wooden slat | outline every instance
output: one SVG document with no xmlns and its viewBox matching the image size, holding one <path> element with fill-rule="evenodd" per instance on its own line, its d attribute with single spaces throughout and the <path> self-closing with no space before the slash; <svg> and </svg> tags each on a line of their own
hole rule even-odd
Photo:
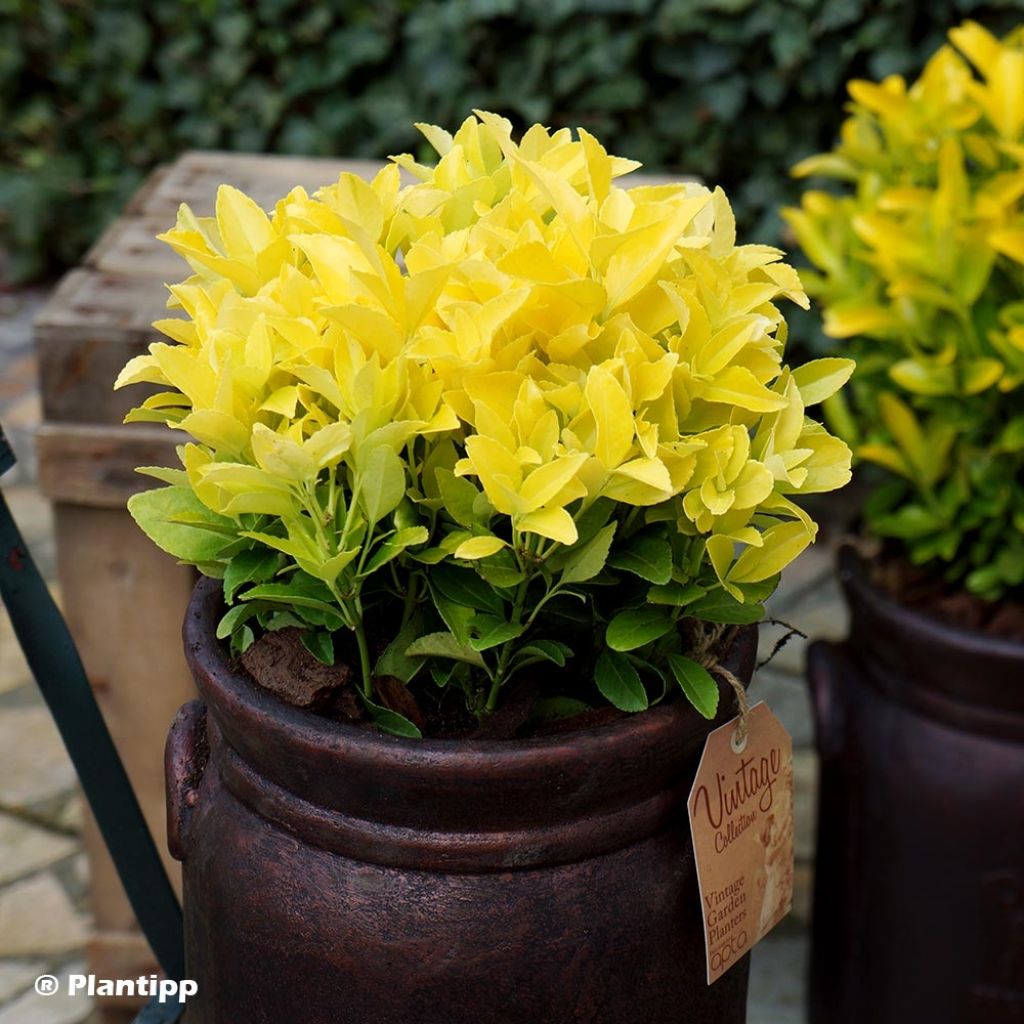
<svg viewBox="0 0 1024 1024">
<path fill-rule="evenodd" d="M 141 213 L 173 217 L 181 203 L 186 201 L 197 215 L 212 215 L 217 187 L 223 183 L 232 185 L 251 195 L 264 209 L 271 209 L 276 201 L 297 185 L 310 191 L 336 181 L 342 170 L 370 179 L 385 165 L 385 161 L 244 154 L 210 151 L 193 151 L 182 154 L 138 206 Z M 679 180 L 679 176 L 641 173 L 629 176 L 628 185 L 662 184 Z M 403 172 L 403 181 L 412 181 Z"/>
<path fill-rule="evenodd" d="M 36 435 L 40 489 L 49 500 L 87 506 L 123 509 L 130 495 L 157 485 L 157 481 L 134 472 L 137 465 L 179 466 L 174 447 L 184 440 L 183 436 L 163 427 L 138 424 L 107 426 L 91 424 L 50 422 L 42 424 Z"/>
<path fill-rule="evenodd" d="M 121 212 L 122 216 L 131 216 L 140 215 L 144 212 L 143 207 L 151 195 L 171 170 L 171 164 L 161 164 L 152 170 L 139 188 L 131 197 Z"/>
<path fill-rule="evenodd" d="M 180 204 L 186 202 L 197 215 L 213 215 L 217 186 L 223 183 L 233 185 L 250 195 L 260 205 L 267 209 L 295 186 L 302 186 L 310 191 L 336 181 L 342 169 L 371 179 L 384 164 L 380 161 L 350 160 L 193 151 L 182 154 L 141 205 L 142 213 L 174 217 Z"/>
<path fill-rule="evenodd" d="M 161 973 L 144 937 L 136 931 L 101 930 L 94 933 L 87 942 L 86 953 L 91 973 L 102 979 L 132 979 Z M 108 996 L 96 996 L 95 1004 L 105 1008 L 137 1009 L 146 1003 L 146 997 Z"/>
<path fill-rule="evenodd" d="M 146 351 L 148 344 L 163 337 L 150 326 L 154 319 L 178 314 L 165 310 L 167 291 L 158 279 L 129 277 L 82 268 L 66 274 L 55 293 L 34 322 L 44 418 L 49 421 L 116 424 L 154 388 L 136 387 L 118 392 L 111 390 L 117 375 L 129 358 Z"/>
<path fill-rule="evenodd" d="M 64 613 L 113 739 L 131 779 L 141 807 L 175 885 L 179 885 L 180 869 L 166 851 L 166 826 L 162 750 L 169 725 L 181 704 L 195 696 L 194 684 L 184 658 L 180 630 L 195 577 L 193 569 L 178 564 L 148 539 L 122 508 L 93 508 L 60 502 L 54 506 L 58 575 L 61 583 Z M 91 901 L 98 929 L 131 930 L 134 917 L 95 827 L 87 814 L 85 836 L 92 868 Z"/>
<path fill-rule="evenodd" d="M 112 223 L 83 258 L 83 264 L 106 274 L 151 278 L 164 282 L 177 282 L 190 274 L 187 264 L 167 245 L 156 240 L 156 235 L 173 227 L 174 215 L 160 214 L 145 215 L 120 217 Z"/>
</svg>

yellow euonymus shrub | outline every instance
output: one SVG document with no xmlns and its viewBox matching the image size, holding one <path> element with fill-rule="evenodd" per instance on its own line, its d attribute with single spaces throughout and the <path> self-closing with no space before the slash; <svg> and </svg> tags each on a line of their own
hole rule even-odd
<svg viewBox="0 0 1024 1024">
<path fill-rule="evenodd" d="M 894 75 L 879 82 L 850 82 L 851 110 L 834 151 L 807 159 L 793 169 L 798 176 L 821 175 L 845 183 L 837 192 L 808 189 L 799 208 L 784 211 L 814 269 L 802 275 L 810 293 L 823 300 L 825 333 L 840 340 L 858 364 L 851 406 L 837 395 L 829 406 L 836 425 L 864 459 L 884 467 L 892 477 L 865 508 L 868 528 L 901 544 L 915 563 L 932 565 L 953 582 L 991 599 L 1024 587 L 1024 27 L 1000 41 L 975 22 L 967 22 L 949 33 L 950 42 L 933 56 L 915 83 Z"/>
<path fill-rule="evenodd" d="M 194 439 L 179 449 L 183 469 L 152 472 L 171 486 L 133 498 L 132 512 L 158 544 L 224 580 L 229 609 L 221 633 L 243 648 L 259 629 L 300 618 L 310 628 L 309 649 L 330 660 L 332 632 L 347 626 L 359 644 L 366 701 L 385 727 L 409 730 L 372 704 L 374 672 L 408 678 L 427 663 L 438 686 L 458 682 L 475 712 L 493 710 L 500 688 L 516 672 L 539 661 L 590 660 L 599 689 L 618 706 L 637 711 L 649 702 L 644 679 L 657 678 L 680 643 L 674 624 L 682 615 L 753 622 L 779 571 L 813 539 L 816 527 L 792 497 L 837 488 L 849 479 L 849 449 L 804 413 L 844 384 L 852 364 L 826 358 L 792 373 L 781 360 L 787 329 L 778 301 L 807 302 L 796 274 L 771 246 L 739 245 L 725 194 L 691 183 L 623 188 L 615 182 L 638 165 L 609 155 L 592 135 L 534 126 L 516 143 L 507 120 L 481 111 L 455 132 L 420 126 L 440 157 L 432 168 L 399 156 L 369 183 L 349 173 L 311 196 L 297 187 L 266 213 L 238 190 L 222 186 L 213 218 L 196 218 L 186 206 L 163 239 L 190 264 L 194 275 L 171 289 L 170 305 L 186 315 L 156 324 L 169 338 L 127 364 L 116 386 L 143 382 L 160 387 L 128 419 L 165 422 Z M 364 626 L 370 605 L 400 609 L 383 665 L 372 665 Z M 572 650 L 537 620 L 542 607 L 546 622 L 586 620 L 586 650 Z M 606 584 L 618 577 L 626 584 L 608 605 Z"/>
</svg>

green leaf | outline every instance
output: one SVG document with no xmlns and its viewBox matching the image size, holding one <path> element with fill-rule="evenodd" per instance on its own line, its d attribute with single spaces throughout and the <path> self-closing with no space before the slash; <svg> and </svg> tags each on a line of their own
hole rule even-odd
<svg viewBox="0 0 1024 1024">
<path fill-rule="evenodd" d="M 474 502 L 480 492 L 467 478 L 457 476 L 449 469 L 442 468 L 437 470 L 435 476 L 444 508 L 456 523 L 468 529 L 472 528 L 478 521 L 474 511 Z"/>
<path fill-rule="evenodd" d="M 494 617 L 477 615 L 474 620 L 474 626 L 478 631 L 480 635 L 469 640 L 470 646 L 477 651 L 484 651 L 504 643 L 521 635 L 524 629 L 524 625 L 507 622 Z"/>
<path fill-rule="evenodd" d="M 575 717 L 592 709 L 590 705 L 578 699 L 562 696 L 539 699 L 535 702 L 532 711 L 532 718 L 543 721 L 548 721 Z"/>
<path fill-rule="evenodd" d="M 232 634 L 241 623 L 260 612 L 259 606 L 255 605 L 237 604 L 229 609 L 221 618 L 216 629 L 216 635 L 218 639 L 224 639 Z"/>
<path fill-rule="evenodd" d="M 536 658 L 554 663 L 559 667 L 564 667 L 568 658 L 573 656 L 573 650 L 565 644 L 557 641 L 541 638 L 530 642 L 519 649 L 516 654 L 516 659 Z"/>
<path fill-rule="evenodd" d="M 694 660 L 679 654 L 669 654 L 668 662 L 674 676 L 689 701 L 704 718 L 711 720 L 716 716 L 719 702 L 719 692 L 718 685 L 708 671 Z"/>
<path fill-rule="evenodd" d="M 668 584 L 661 586 L 652 586 L 647 593 L 647 601 L 652 604 L 679 607 L 685 606 L 707 594 L 706 588 L 696 583 L 683 584 L 672 580 Z"/>
<path fill-rule="evenodd" d="M 303 633 L 301 640 L 304 647 L 322 663 L 329 666 L 334 665 L 335 655 L 333 638 L 330 633 L 316 631 Z"/>
<path fill-rule="evenodd" d="M 225 570 L 223 581 L 224 599 L 231 604 L 239 587 L 249 582 L 262 582 L 272 579 L 281 564 L 279 553 L 261 548 L 252 548 L 231 558 Z"/>
<path fill-rule="evenodd" d="M 504 602 L 480 577 L 474 569 L 457 567 L 446 564 L 439 564 L 429 572 L 428 578 L 431 585 L 452 602 L 477 610 L 488 611 L 501 616 L 504 610 Z"/>
<path fill-rule="evenodd" d="M 242 625 L 231 633 L 231 648 L 232 652 L 236 657 L 240 657 L 255 641 L 255 634 L 249 625 Z"/>
<path fill-rule="evenodd" d="M 420 658 L 409 657 L 406 652 L 410 644 L 416 639 L 419 632 L 419 616 L 414 615 L 392 640 L 376 662 L 375 675 L 392 675 L 408 685 L 422 667 L 424 661 Z"/>
<path fill-rule="evenodd" d="M 671 579 L 672 569 L 672 552 L 670 542 L 662 535 L 641 533 L 632 538 L 609 556 L 608 563 L 611 567 L 623 570 L 640 577 L 653 584 L 662 585 L 668 584 Z"/>
<path fill-rule="evenodd" d="M 156 545 L 181 561 L 192 564 L 215 561 L 230 539 L 206 527 L 222 529 L 237 537 L 238 528 L 234 521 L 212 511 L 202 504 L 190 488 L 182 486 L 169 486 L 140 492 L 132 496 L 127 503 L 128 510 L 139 526 Z M 190 517 L 190 523 L 174 522 L 175 517 Z"/>
<path fill-rule="evenodd" d="M 764 607 L 759 603 L 740 603 L 722 589 L 717 589 L 687 606 L 686 615 L 698 620 L 720 624 L 733 624 L 740 625 L 758 622 L 765 616 Z"/>
<path fill-rule="evenodd" d="M 374 525 L 397 508 L 405 495 L 405 470 L 401 459 L 391 448 L 383 443 L 374 448 L 357 474 L 357 487 L 363 511 L 370 526 Z"/>
<path fill-rule="evenodd" d="M 382 542 L 369 559 L 363 571 L 362 576 L 368 576 L 399 555 L 408 547 L 425 542 L 429 536 L 429 530 L 423 526 L 414 526 L 401 529 Z"/>
<path fill-rule="evenodd" d="M 333 628 L 340 628 L 344 623 L 339 609 L 319 596 L 312 596 L 310 588 L 298 582 L 290 581 L 286 583 L 265 583 L 256 585 L 239 596 L 242 601 L 262 600 L 270 601 L 298 609 L 307 609 L 318 612 L 334 623 Z"/>
<path fill-rule="evenodd" d="M 590 540 L 575 551 L 566 564 L 561 577 L 561 584 L 581 583 L 591 579 L 601 572 L 606 562 L 617 524 L 613 522 L 604 527 Z"/>
<path fill-rule="evenodd" d="M 645 710 L 648 706 L 647 694 L 636 670 L 627 657 L 612 651 L 604 651 L 595 665 L 595 681 L 602 695 L 615 707 L 626 712 L 637 712 Z"/>
<path fill-rule="evenodd" d="M 364 696 L 362 700 L 370 718 L 383 732 L 396 736 L 406 738 L 422 738 L 422 734 L 418 727 L 404 716 L 397 712 L 379 705 Z"/>
<path fill-rule="evenodd" d="M 439 591 L 436 586 L 431 585 L 429 589 L 432 601 L 443 622 L 458 640 L 461 644 L 468 644 L 471 634 L 472 625 L 477 613 L 474 609 L 452 601 Z"/>
<path fill-rule="evenodd" d="M 672 621 L 668 613 L 660 609 L 651 607 L 642 607 L 619 612 L 609 623 L 606 630 L 606 643 L 615 651 L 630 651 L 643 646 L 667 633 L 672 627 Z"/>
<path fill-rule="evenodd" d="M 438 632 L 418 638 L 406 648 L 405 654 L 410 657 L 439 657 L 464 662 L 479 667 L 485 667 L 485 661 L 478 652 L 467 645 L 461 644 L 452 633 Z"/>
<path fill-rule="evenodd" d="M 488 584 L 499 589 L 510 589 L 516 587 L 525 579 L 525 574 L 515 566 L 511 555 L 506 549 L 494 557 L 477 565 L 476 570 Z"/>
</svg>

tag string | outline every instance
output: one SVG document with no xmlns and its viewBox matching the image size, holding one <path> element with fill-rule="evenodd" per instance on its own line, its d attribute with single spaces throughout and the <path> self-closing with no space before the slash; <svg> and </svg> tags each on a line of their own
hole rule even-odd
<svg viewBox="0 0 1024 1024">
<path fill-rule="evenodd" d="M 731 687 L 735 695 L 739 715 L 739 719 L 733 738 L 734 745 L 742 750 L 748 738 L 750 705 L 746 689 L 741 681 L 727 668 L 719 662 L 717 650 L 727 629 L 724 625 L 700 623 L 695 639 L 694 657 L 707 670 L 725 680 Z"/>
</svg>

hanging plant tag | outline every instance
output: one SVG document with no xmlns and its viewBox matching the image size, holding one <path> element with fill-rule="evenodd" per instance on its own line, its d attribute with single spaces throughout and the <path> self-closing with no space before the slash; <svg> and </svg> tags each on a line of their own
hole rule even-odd
<svg viewBox="0 0 1024 1024">
<path fill-rule="evenodd" d="M 708 985 L 713 983 L 745 954 L 790 911 L 793 886 L 793 782 L 791 737 L 763 701 L 750 708 L 746 741 L 739 743 L 738 718 L 709 733 L 688 802 L 688 808 L 705 929 Z"/>
</svg>

